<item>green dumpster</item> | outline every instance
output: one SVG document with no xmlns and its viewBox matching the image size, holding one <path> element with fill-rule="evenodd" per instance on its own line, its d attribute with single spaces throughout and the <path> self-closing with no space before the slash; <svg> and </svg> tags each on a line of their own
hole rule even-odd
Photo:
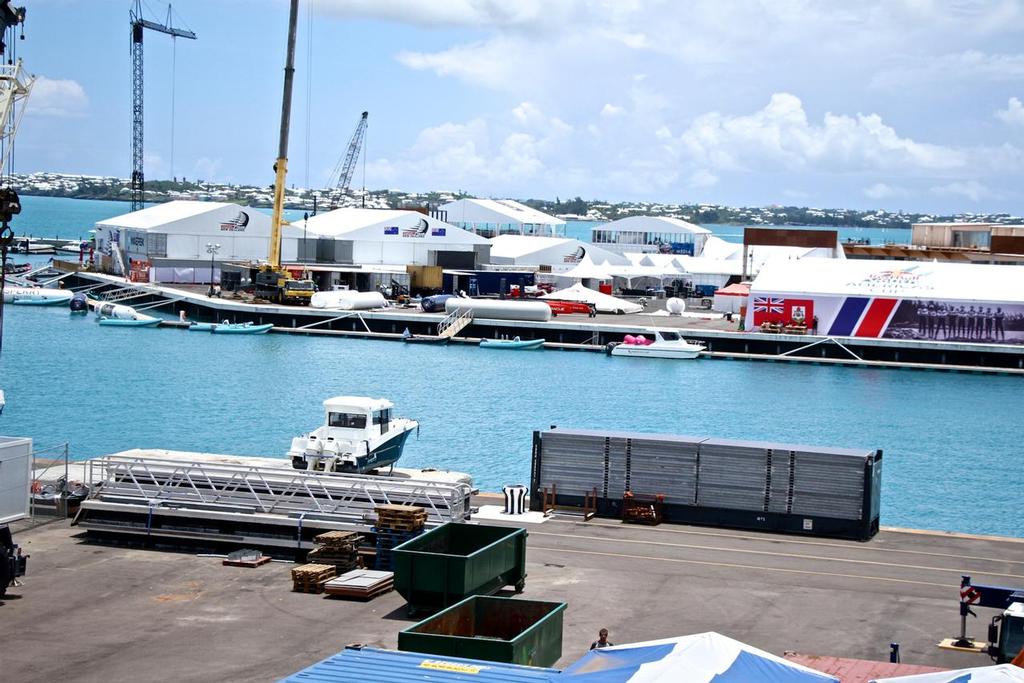
<svg viewBox="0 0 1024 683">
<path fill-rule="evenodd" d="M 398 638 L 398 650 L 541 667 L 552 666 L 561 657 L 563 616 L 567 604 L 561 603 L 486 596 L 471 596 L 439 613 L 400 632 Z"/>
<path fill-rule="evenodd" d="M 524 529 L 461 523 L 448 523 L 397 546 L 392 552 L 395 590 L 407 600 L 410 614 L 420 611 L 443 609 L 473 595 L 492 595 L 505 586 L 512 585 L 518 593 L 524 589 L 526 573 L 525 562 L 527 533 Z"/>
</svg>

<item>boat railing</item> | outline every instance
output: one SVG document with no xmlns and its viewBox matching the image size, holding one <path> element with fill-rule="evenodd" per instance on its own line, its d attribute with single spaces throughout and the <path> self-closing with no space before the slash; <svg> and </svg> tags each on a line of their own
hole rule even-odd
<svg viewBox="0 0 1024 683">
<path fill-rule="evenodd" d="M 129 456 L 105 456 L 87 461 L 88 481 L 95 483 L 90 499 L 108 503 L 201 510 L 215 509 L 246 514 L 258 513 L 291 516 L 311 514 L 348 523 L 372 526 L 375 506 L 388 504 L 420 506 L 427 511 L 427 524 L 431 526 L 467 520 L 472 489 L 468 484 L 367 475 L 328 473 L 260 466 L 216 464 Z"/>
<path fill-rule="evenodd" d="M 438 325 L 437 332 L 439 337 L 451 338 L 460 332 L 472 322 L 473 318 L 473 311 L 470 309 L 454 308 Z"/>
</svg>

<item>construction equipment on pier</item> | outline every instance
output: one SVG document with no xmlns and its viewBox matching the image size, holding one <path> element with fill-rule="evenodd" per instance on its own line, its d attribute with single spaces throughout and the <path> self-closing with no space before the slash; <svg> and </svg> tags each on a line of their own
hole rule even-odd
<svg viewBox="0 0 1024 683">
<path fill-rule="evenodd" d="M 290 0 L 289 23 L 278 154 L 274 167 L 275 173 L 274 198 L 269 245 L 268 262 L 260 267 L 254 278 L 254 293 L 256 297 L 279 303 L 295 303 L 308 306 L 316 289 L 312 280 L 293 278 L 289 272 L 281 267 L 281 246 L 288 146 L 297 26 L 298 0 Z"/>
<path fill-rule="evenodd" d="M 1024 589 L 972 583 L 970 575 L 961 575 L 960 608 L 961 630 L 958 638 L 944 640 L 939 646 L 947 649 L 960 650 L 986 653 L 999 664 L 1012 661 L 1024 652 Z M 966 635 L 967 615 L 977 617 L 971 607 L 984 607 L 998 609 L 1002 612 L 992 618 L 987 628 L 987 643 L 983 644 L 977 643 Z"/>
<path fill-rule="evenodd" d="M 175 39 L 179 37 L 195 40 L 197 38 L 194 32 L 171 26 L 171 5 L 168 5 L 167 19 L 165 24 L 160 23 L 143 18 L 141 0 L 136 0 L 130 12 L 133 93 L 132 98 L 133 125 L 132 134 L 132 152 L 133 168 L 131 178 L 131 211 L 144 209 L 144 77 L 143 40 L 144 30 L 148 29 L 169 35 Z"/>
<path fill-rule="evenodd" d="M 360 119 L 347 147 L 346 153 L 339 161 L 331 176 L 328 185 L 334 187 L 331 193 L 330 211 L 337 208 L 338 201 L 348 191 L 356 164 L 361 151 L 368 121 L 368 112 L 364 111 L 361 115 Z"/>
</svg>

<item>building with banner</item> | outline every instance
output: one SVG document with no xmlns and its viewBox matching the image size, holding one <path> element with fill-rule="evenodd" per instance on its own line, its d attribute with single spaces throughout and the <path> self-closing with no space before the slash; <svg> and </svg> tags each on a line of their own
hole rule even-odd
<svg viewBox="0 0 1024 683">
<path fill-rule="evenodd" d="M 1010 344 L 1024 344 L 1024 269 L 1017 266 L 860 260 L 803 259 L 796 261 L 768 261 L 752 283 L 745 323 L 747 329 L 757 331 L 763 323 L 805 324 L 810 331 L 829 336 Z"/>
<path fill-rule="evenodd" d="M 646 252 L 694 256 L 699 256 L 702 252 L 706 241 L 711 234 L 710 230 L 677 218 L 661 216 L 634 216 L 621 219 L 592 228 L 592 242 L 608 249 L 617 251 Z"/>
</svg>

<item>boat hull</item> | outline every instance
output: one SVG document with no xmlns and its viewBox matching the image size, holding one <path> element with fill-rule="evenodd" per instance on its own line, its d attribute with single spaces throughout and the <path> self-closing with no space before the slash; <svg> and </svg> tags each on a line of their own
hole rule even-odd
<svg viewBox="0 0 1024 683">
<path fill-rule="evenodd" d="M 704 349 L 700 347 L 666 347 L 631 345 L 621 344 L 612 349 L 611 355 L 615 356 L 648 358 L 681 359 L 685 360 L 698 358 Z"/>
<path fill-rule="evenodd" d="M 158 318 L 136 319 L 101 318 L 98 321 L 100 325 L 108 326 L 129 327 L 153 327 L 158 325 L 162 321 Z"/>
<path fill-rule="evenodd" d="M 273 324 L 268 323 L 259 325 L 226 325 L 222 324 L 218 325 L 214 325 L 211 331 L 214 334 L 263 334 L 268 332 L 273 328 Z"/>
<path fill-rule="evenodd" d="M 394 432 L 394 435 L 380 442 L 367 453 L 353 456 L 335 464 L 331 471 L 343 473 L 364 473 L 377 469 L 389 467 L 398 461 L 402 456 L 407 438 L 414 428 L 413 427 Z M 310 469 L 309 461 L 304 455 L 296 454 L 291 454 L 293 467 L 297 469 Z M 321 464 L 315 468 L 320 472 L 325 466 Z"/>
<path fill-rule="evenodd" d="M 413 336 L 409 337 L 404 337 L 403 340 L 405 343 L 424 344 L 448 344 L 448 338 L 444 337 L 435 337 Z"/>
<path fill-rule="evenodd" d="M 521 341 L 509 340 L 485 340 L 480 342 L 480 348 L 514 350 L 530 350 L 542 348 L 545 342 L 544 338 L 534 340 Z"/>
</svg>

